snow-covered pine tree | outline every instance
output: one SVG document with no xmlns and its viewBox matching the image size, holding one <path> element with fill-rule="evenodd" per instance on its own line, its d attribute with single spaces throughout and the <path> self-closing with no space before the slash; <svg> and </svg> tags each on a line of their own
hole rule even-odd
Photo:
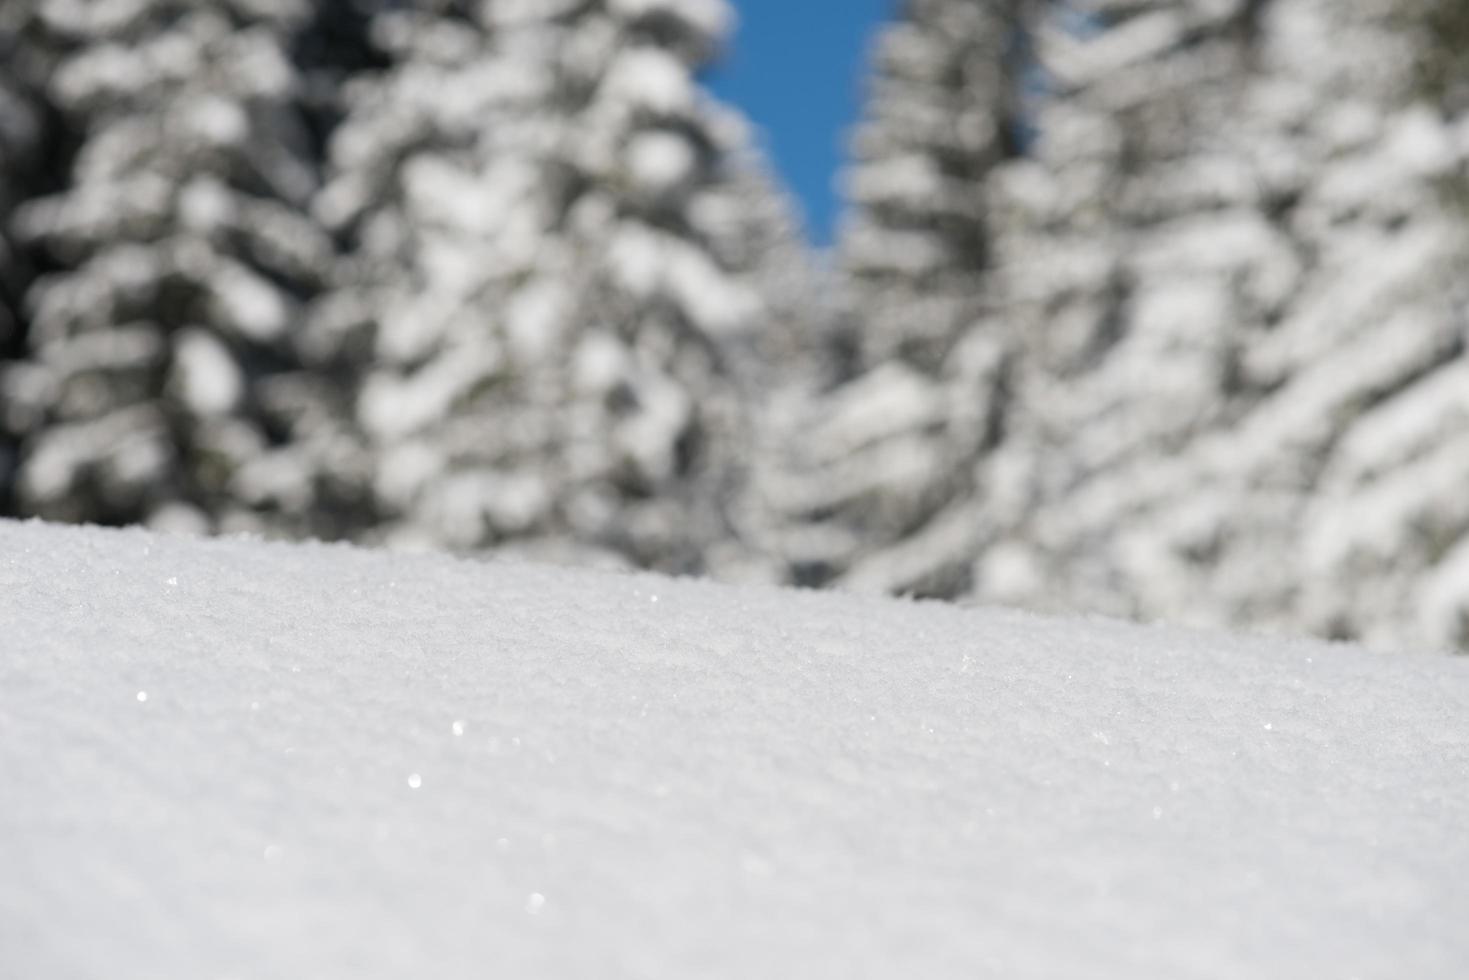
<svg viewBox="0 0 1469 980">
<path fill-rule="evenodd" d="M 16 227 L 59 270 L 34 284 L 27 298 L 31 319 L 27 364 L 6 374 L 4 401 L 30 418 L 16 492 L 20 509 L 53 519 L 112 523 L 176 521 L 200 528 L 272 528 L 279 518 L 241 484 L 248 467 L 328 413 L 304 394 L 294 346 L 298 307 L 319 287 L 332 262 L 331 240 L 303 216 L 317 182 L 299 84 L 288 53 L 312 8 L 295 0 L 136 0 L 89 3 L 49 2 L 35 6 L 34 16 L 65 46 L 47 92 L 80 145 L 66 191 L 25 207 Z M 302 507 L 282 521 L 298 532 L 306 511 L 321 515 L 330 509 Z M 308 530 L 332 535 L 330 524 Z"/>
<path fill-rule="evenodd" d="M 909 0 L 877 40 L 865 118 L 850 144 L 853 160 L 844 178 L 850 211 L 839 233 L 836 261 L 842 325 L 834 334 L 846 350 L 835 382 L 789 421 L 780 472 L 767 493 L 789 522 L 781 547 L 793 580 L 809 585 L 835 581 L 849 587 L 950 597 L 964 590 L 983 526 L 975 505 L 975 463 L 998 434 L 1005 407 L 1006 338 L 988 314 L 986 294 L 993 242 L 984 189 L 989 173 L 1017 150 L 1023 38 L 1018 3 L 1005 0 Z"/>
<path fill-rule="evenodd" d="M 21 32 L 16 8 L 7 7 L 0 15 L 0 360 L 17 354 L 23 335 L 22 297 L 30 276 L 29 264 L 12 238 L 11 221 L 16 207 L 38 191 L 45 147 L 44 108 L 37 92 L 26 77 Z"/>
<path fill-rule="evenodd" d="M 34 275 L 34 267 L 12 234 L 12 220 L 17 207 L 46 188 L 47 112 L 37 85 L 42 70 L 41 53 L 25 29 L 29 9 L 20 2 L 0 7 L 0 380 L 7 371 L 7 363 L 23 354 L 26 331 L 23 297 Z M 0 394 L 0 515 L 10 513 L 18 446 L 15 436 L 23 421 L 16 412 L 7 410 L 5 399 Z"/>
<path fill-rule="evenodd" d="M 1115 550 L 1128 559 L 1130 594 L 1141 596 L 1141 614 L 1203 623 L 1364 637 L 1380 645 L 1462 642 L 1444 587 L 1428 598 L 1427 579 L 1452 567 L 1448 552 L 1465 525 L 1452 484 L 1456 458 L 1452 401 L 1442 398 L 1464 356 L 1464 215 L 1446 206 L 1463 173 L 1465 147 L 1460 119 L 1425 101 L 1415 82 L 1424 37 L 1409 28 L 1396 0 L 1376 0 L 1347 7 L 1317 0 L 1275 0 L 1262 12 L 1255 68 L 1242 118 L 1266 121 L 1269 127 L 1241 135 L 1269 161 L 1278 192 L 1270 215 L 1299 258 L 1297 280 L 1280 309 L 1248 337 L 1238 362 L 1239 385 L 1248 396 L 1238 422 L 1193 446 L 1169 471 L 1169 502 L 1119 537 Z"/>
<path fill-rule="evenodd" d="M 499 4 L 441 3 L 383 12 L 373 28 L 394 66 L 353 93 L 356 107 L 333 142 L 330 178 L 318 212 L 353 243 L 356 274 L 324 306 L 315 329 L 325 347 L 355 347 L 375 364 L 357 405 L 361 425 L 382 454 L 376 485 L 382 505 L 396 518 L 388 537 L 467 550 L 506 548 L 602 554 L 637 565 L 684 572 L 705 569 L 712 545 L 728 538 L 750 429 L 738 369 L 762 316 L 750 268 L 761 256 L 734 244 L 765 219 L 740 215 L 751 184 L 735 172 L 745 130 L 699 92 L 692 75 L 719 45 L 729 13 L 721 0 L 509 0 Z"/>
<path fill-rule="evenodd" d="M 751 437 L 744 451 L 737 504 L 729 513 L 734 534 L 711 550 L 708 571 L 716 577 L 745 581 L 780 582 L 787 578 L 782 549 L 788 520 L 768 494 L 787 476 L 780 466 L 782 450 L 793 439 L 788 424 L 801 417 L 799 408 L 831 375 L 832 340 L 826 329 L 837 321 L 829 312 L 833 296 L 826 268 L 813 253 L 796 204 L 774 175 L 758 137 L 739 133 L 748 127 L 743 120 L 726 114 L 730 145 L 742 147 L 731 161 L 732 187 L 709 201 L 701 222 L 709 228 L 711 249 L 725 267 L 742 271 L 762 301 L 761 327 L 751 343 L 737 346 L 730 365 L 740 385 Z"/>
<path fill-rule="evenodd" d="M 1272 220 L 1283 191 L 1245 106 L 1258 42 L 1259 4 L 1251 1 L 1070 0 L 1047 5 L 1034 28 L 1037 75 L 1026 115 L 1034 134 L 1026 156 L 995 176 L 994 210 L 1003 216 L 994 292 L 1020 347 L 1006 441 L 986 461 L 987 507 L 1005 532 L 978 564 L 975 595 L 988 601 L 1148 616 L 1197 596 L 1196 581 L 1158 562 L 1133 536 L 1155 531 L 1159 512 L 1192 495 L 1199 477 L 1189 450 L 1209 433 L 1228 426 L 1253 398 L 1239 375 L 1240 350 L 1280 311 L 1298 281 L 1300 262 L 1293 243 Z"/>
<path fill-rule="evenodd" d="M 1054 453 L 1031 469 L 1065 466 L 1062 477 L 1017 484 L 1040 505 L 1011 545 L 987 554 L 984 597 L 1235 627 L 1317 631 L 1387 644 L 1463 642 L 1463 561 L 1453 551 L 1469 522 L 1460 505 L 1465 449 L 1456 429 L 1463 369 L 1465 218 L 1447 203 L 1462 192 L 1466 143 L 1462 114 L 1426 100 L 1419 86 L 1426 39 L 1396 0 L 1340 5 L 1324 0 L 1274 0 L 1238 8 L 1248 30 L 1214 34 L 1239 50 L 1211 108 L 1206 80 L 1149 86 L 1167 100 L 1181 93 L 1197 150 L 1153 175 L 1156 188 L 1187 186 L 1190 170 L 1210 176 L 1208 186 L 1230 192 L 1217 206 L 1186 199 L 1178 212 L 1127 229 L 1111 260 L 1125 270 L 1113 333 L 1125 341 L 1147 331 L 1136 298 L 1151 270 L 1167 273 L 1155 283 L 1181 300 L 1168 317 L 1180 328 L 1129 369 L 1131 380 L 1113 387 L 1137 424 L 1091 426 L 1086 419 L 1108 419 L 1118 401 L 1093 401 L 1085 379 L 1045 392 L 1030 379 L 1021 385 L 1047 405 L 1076 404 L 1074 434 L 1040 441 Z M 1110 185 L 1104 200 L 1127 201 L 1126 183 Z M 1205 259 L 1204 293 L 1186 267 Z M 1168 229 L 1191 226 L 1198 237 L 1178 239 Z M 1190 54 L 1184 64 L 1195 70 L 1209 58 Z M 1209 51 L 1198 35 L 1188 49 Z"/>
<path fill-rule="evenodd" d="M 1343 7 L 1318 0 L 1279 0 L 1273 15 L 1273 67 L 1308 95 L 1315 108 L 1295 121 L 1312 151 L 1313 178 L 1292 213 L 1291 226 L 1313 257 L 1307 284 L 1291 312 L 1251 354 L 1251 369 L 1281 383 L 1257 411 L 1248 470 L 1251 491 L 1283 497 L 1276 521 L 1240 537 L 1235 550 L 1254 552 L 1253 563 L 1283 562 L 1300 576 L 1286 622 L 1333 635 L 1399 648 L 1424 645 L 1469 647 L 1469 331 L 1469 96 L 1469 15 L 1453 0 L 1372 0 Z"/>
</svg>

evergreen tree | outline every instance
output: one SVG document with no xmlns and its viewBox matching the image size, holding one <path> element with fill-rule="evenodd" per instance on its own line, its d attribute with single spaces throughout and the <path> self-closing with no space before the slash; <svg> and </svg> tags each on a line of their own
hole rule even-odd
<svg viewBox="0 0 1469 980">
<path fill-rule="evenodd" d="M 691 75 L 717 49 L 728 14 L 720 0 L 570 0 L 552 3 L 454 4 L 382 13 L 373 28 L 393 67 L 357 87 L 353 110 L 332 144 L 331 175 L 318 212 L 353 245 L 355 271 L 323 306 L 314 331 L 325 348 L 349 350 L 373 364 L 357 407 L 361 425 L 381 456 L 376 493 L 394 521 L 389 538 L 458 548 L 567 549 L 678 572 L 706 569 L 714 543 L 730 538 L 750 434 L 740 372 L 763 316 L 754 283 L 760 256 L 743 244 L 765 220 L 738 212 L 753 186 L 738 170 L 745 130 L 699 92 Z"/>
<path fill-rule="evenodd" d="M 1276 152 L 1289 160 L 1293 186 L 1274 216 L 1302 258 L 1299 280 L 1266 330 L 1257 331 L 1239 361 L 1242 382 L 1257 394 L 1238 423 L 1190 452 L 1169 507 L 1125 540 L 1138 568 L 1150 569 L 1151 581 L 1174 583 L 1147 596 L 1147 614 L 1204 622 L 1285 630 L 1310 630 L 1387 645 L 1464 642 L 1452 625 L 1452 605 L 1433 584 L 1464 528 L 1455 493 L 1442 489 L 1454 477 L 1455 439 L 1439 425 L 1453 414 L 1440 393 L 1460 369 L 1464 350 L 1465 297 L 1461 283 L 1466 247 L 1464 215 L 1446 206 L 1463 180 L 1464 152 L 1456 118 L 1427 101 L 1417 81 L 1423 37 L 1404 27 L 1402 5 L 1386 0 L 1344 7 L 1314 0 L 1279 0 L 1267 9 L 1251 108 L 1273 114 Z M 1429 591 L 1443 613 L 1432 631 L 1424 621 Z"/>
<path fill-rule="evenodd" d="M 1280 560 L 1295 541 L 1300 582 L 1292 617 L 1321 632 L 1387 646 L 1469 646 L 1469 514 L 1463 489 L 1468 480 L 1469 292 L 1462 275 L 1469 258 L 1469 104 L 1467 98 L 1469 25 L 1461 6 L 1441 0 L 1377 0 L 1342 9 L 1322 3 L 1280 1 L 1277 59 L 1316 97 L 1317 110 L 1300 122 L 1318 146 L 1317 176 L 1296 210 L 1296 226 L 1313 248 L 1312 281 L 1268 343 L 1255 352 L 1259 369 L 1289 377 L 1267 407 L 1290 424 L 1274 423 L 1268 429 L 1300 462 L 1272 484 L 1288 493 L 1305 486 L 1311 498 L 1285 516 L 1301 530 L 1273 539 L 1264 560 Z M 1306 38 L 1316 39 L 1318 58 L 1302 63 L 1289 53 Z"/>
<path fill-rule="evenodd" d="M 34 81 L 40 72 L 40 53 L 25 42 L 25 16 L 29 11 L 19 3 L 0 8 L 0 380 L 7 374 L 7 362 L 23 354 L 26 331 L 23 297 L 35 270 L 11 231 L 15 208 L 44 189 L 48 147 L 46 111 Z M 5 399 L 0 395 L 0 515 L 9 513 L 18 448 L 14 435 L 23 423 L 19 413 L 7 409 Z"/>
<path fill-rule="evenodd" d="M 792 419 L 772 498 L 790 522 L 782 547 L 795 581 L 816 585 L 831 580 L 857 588 L 952 596 L 965 589 L 983 527 L 976 505 L 975 464 L 1001 431 L 1006 401 L 1006 340 L 987 303 L 993 232 L 983 189 L 989 174 L 1018 149 L 1017 109 L 1024 49 L 1019 3 L 1002 0 L 910 0 L 880 38 L 874 56 L 866 117 L 852 141 L 853 160 L 845 176 L 850 213 L 840 233 L 837 258 L 840 301 L 836 383 Z"/>
<path fill-rule="evenodd" d="M 175 0 L 39 4 L 34 16 L 63 46 L 47 92 L 79 146 L 66 191 L 25 207 L 16 226 L 58 271 L 35 283 L 26 299 L 31 316 L 27 363 L 6 375 L 4 399 L 29 422 L 17 489 L 21 509 L 53 519 L 110 523 L 170 520 L 198 528 L 268 528 L 327 510 L 302 504 L 294 517 L 265 514 L 273 506 L 249 488 L 249 468 L 318 417 L 295 351 L 297 313 L 331 266 L 332 243 L 303 215 L 317 184 L 298 77 L 288 55 L 311 6 L 291 0 L 231 0 L 203 5 Z"/>
<path fill-rule="evenodd" d="M 1020 348 L 1007 439 L 985 462 L 988 516 L 1004 530 L 978 563 L 975 594 L 986 600 L 1137 615 L 1153 614 L 1162 591 L 1189 587 L 1174 573 L 1138 566 L 1129 534 L 1149 532 L 1177 492 L 1189 492 L 1196 468 L 1177 462 L 1207 434 L 1232 424 L 1253 397 L 1238 369 L 1241 349 L 1278 311 L 1296 285 L 1299 263 L 1294 244 L 1271 219 L 1282 190 L 1244 108 L 1258 40 L 1259 3 L 1075 0 L 1047 5 L 1033 30 L 1037 73 L 1027 115 L 1034 134 L 1026 156 L 997 173 L 990 192 L 1002 224 L 994 292 Z"/>
<path fill-rule="evenodd" d="M 1083 354 L 1070 375 L 1031 351 L 1022 363 L 1044 374 L 1020 385 L 1046 411 L 1015 415 L 1059 418 L 1017 472 L 1015 539 L 986 555 L 980 596 L 1048 607 L 1079 608 L 1213 625 L 1323 632 L 1382 643 L 1461 642 L 1463 587 L 1447 585 L 1465 523 L 1450 487 L 1461 474 L 1463 454 L 1452 428 L 1464 340 L 1464 216 L 1445 205 L 1461 192 L 1464 161 L 1459 116 L 1423 95 L 1424 35 L 1405 26 L 1403 4 L 1385 1 L 1344 6 L 1320 0 L 1278 0 L 1236 8 L 1207 31 L 1185 31 L 1184 80 L 1160 67 L 1129 89 L 1175 105 L 1170 114 L 1187 152 L 1161 155 L 1139 185 L 1115 178 L 1086 196 L 1114 203 L 1100 221 L 1115 243 L 1102 251 L 1106 276 L 1076 291 L 1084 308 L 1103 297 L 1113 304 L 1106 317 L 1057 315 L 1022 322 L 1033 339 L 1082 323 Z M 1127 161 L 1148 161 L 1148 116 L 1113 114 Z M 1167 52 L 1162 24 L 1183 22 L 1173 9 L 1121 35 L 1137 51 Z M 1210 45 L 1225 52 L 1217 88 L 1196 74 L 1211 62 Z M 1079 45 L 1107 44 L 1110 32 L 1089 19 Z M 1144 202 L 1141 222 L 1126 214 L 1129 200 Z M 1058 181 L 1040 188 L 1078 187 L 1053 165 Z M 1048 191 L 1027 189 L 1029 200 L 1052 201 Z M 1105 88 L 1126 76 L 1112 67 Z"/>
<path fill-rule="evenodd" d="M 782 448 L 792 441 L 789 423 L 801 417 L 800 408 L 830 375 L 831 338 L 826 329 L 836 320 L 828 314 L 832 295 L 828 276 L 813 255 L 795 204 L 771 172 L 770 165 L 741 118 L 725 114 L 729 145 L 743 147 L 732 159 L 730 191 L 710 200 L 703 214 L 713 251 L 725 267 L 743 271 L 762 305 L 760 328 L 749 344 L 740 344 L 732 351 L 731 370 L 739 385 L 751 435 L 738 463 L 740 490 L 728 515 L 733 534 L 711 550 L 707 571 L 720 578 L 771 583 L 785 580 L 786 571 L 781 557 L 788 522 L 770 493 L 778 492 L 787 476 L 781 466 Z"/>
<path fill-rule="evenodd" d="M 44 147 L 43 108 L 23 76 L 21 42 L 16 25 L 9 22 L 16 15 L 8 10 L 0 21 L 0 359 L 16 354 L 22 339 L 23 316 L 21 299 L 29 274 L 24 257 L 12 238 L 10 227 L 15 207 L 36 191 Z"/>
</svg>

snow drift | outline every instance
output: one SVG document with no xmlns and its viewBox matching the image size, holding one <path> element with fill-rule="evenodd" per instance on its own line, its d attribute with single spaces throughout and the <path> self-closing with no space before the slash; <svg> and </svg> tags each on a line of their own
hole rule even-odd
<svg viewBox="0 0 1469 980">
<path fill-rule="evenodd" d="M 1469 661 L 955 608 L 446 558 L 0 522 L 0 975 L 34 978 L 965 976 L 1461 977 L 1469 970 L 1469 778 Z"/>
</svg>

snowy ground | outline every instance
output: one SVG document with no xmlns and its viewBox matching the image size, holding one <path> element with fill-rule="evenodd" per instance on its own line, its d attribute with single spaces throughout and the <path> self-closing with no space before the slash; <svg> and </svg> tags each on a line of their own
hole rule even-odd
<svg viewBox="0 0 1469 980">
<path fill-rule="evenodd" d="M 0 522 L 0 976 L 21 978 L 694 977 L 1448 977 L 1469 976 L 1469 659 L 1378 656 L 1349 649 L 873 600 L 319 547 L 295 547 Z"/>
</svg>

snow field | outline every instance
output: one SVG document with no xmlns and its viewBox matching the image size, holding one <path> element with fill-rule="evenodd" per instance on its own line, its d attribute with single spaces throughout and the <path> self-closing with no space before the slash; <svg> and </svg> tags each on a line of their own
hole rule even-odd
<svg viewBox="0 0 1469 980">
<path fill-rule="evenodd" d="M 1003 612 L 440 557 L 0 522 L 0 975 L 26 978 L 535 977 L 1463 977 L 1468 971 L 1469 661 Z"/>
</svg>

